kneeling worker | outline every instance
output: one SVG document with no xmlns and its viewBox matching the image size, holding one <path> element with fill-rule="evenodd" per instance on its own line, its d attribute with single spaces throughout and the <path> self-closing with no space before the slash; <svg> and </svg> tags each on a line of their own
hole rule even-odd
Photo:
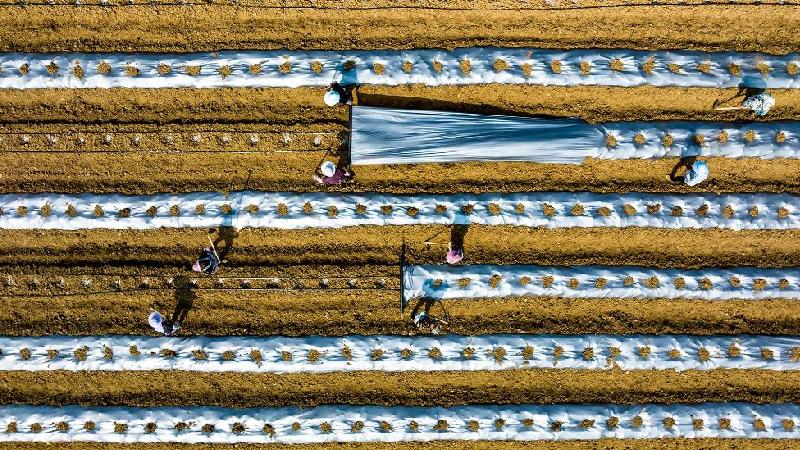
<svg viewBox="0 0 800 450">
<path fill-rule="evenodd" d="M 708 166 L 706 162 L 701 160 L 696 160 L 685 174 L 684 177 L 684 183 L 689 186 L 694 186 L 704 181 L 708 178 L 709 174 L 709 170 Z"/>
<path fill-rule="evenodd" d="M 219 256 L 218 256 L 213 248 L 203 248 L 199 257 L 192 265 L 192 271 L 203 273 L 207 275 L 211 275 L 217 272 L 220 262 Z"/>
</svg>

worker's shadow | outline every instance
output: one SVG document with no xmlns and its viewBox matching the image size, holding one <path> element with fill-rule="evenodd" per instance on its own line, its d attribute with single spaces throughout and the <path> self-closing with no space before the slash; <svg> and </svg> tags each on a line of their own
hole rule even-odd
<svg viewBox="0 0 800 450">
<path fill-rule="evenodd" d="M 670 174 L 670 180 L 671 182 L 680 184 L 684 182 L 685 178 L 685 173 L 692 168 L 692 166 L 697 159 L 697 156 L 687 156 L 685 157 L 681 157 L 679 161 L 673 168 Z M 677 175 L 681 168 L 685 168 L 682 175 Z"/>
<path fill-rule="evenodd" d="M 463 250 L 464 245 L 465 237 L 469 229 L 470 224 L 468 223 L 465 224 L 461 223 L 455 223 L 451 225 L 450 236 L 450 245 L 453 250 Z"/>
<path fill-rule="evenodd" d="M 175 290 L 175 296 L 176 306 L 171 318 L 172 322 L 184 322 L 188 316 L 188 314 L 192 307 L 196 298 L 196 293 L 188 277 L 184 276 L 177 276 L 174 281 L 176 289 Z"/>
<path fill-rule="evenodd" d="M 403 109 L 414 109 L 455 112 L 489 115 L 499 115 L 529 117 L 534 117 L 546 119 L 563 118 L 555 115 L 539 114 L 530 114 L 517 110 L 502 107 L 494 105 L 485 105 L 477 103 L 461 102 L 434 99 L 422 97 L 409 97 L 397 95 L 386 95 L 363 92 L 359 94 L 359 100 L 358 104 L 361 106 L 368 106 Z"/>
<path fill-rule="evenodd" d="M 425 314 L 430 315 L 430 310 L 437 300 L 433 298 L 424 296 L 417 299 L 417 301 L 411 311 L 411 315 L 412 321 L 417 315 L 421 309 Z"/>
<path fill-rule="evenodd" d="M 217 236 L 213 242 L 215 248 L 219 257 L 220 261 L 224 260 L 232 248 L 233 247 L 234 239 L 239 236 L 234 227 L 229 225 L 222 225 L 216 230 Z M 210 233 L 215 232 L 211 228 Z"/>
</svg>

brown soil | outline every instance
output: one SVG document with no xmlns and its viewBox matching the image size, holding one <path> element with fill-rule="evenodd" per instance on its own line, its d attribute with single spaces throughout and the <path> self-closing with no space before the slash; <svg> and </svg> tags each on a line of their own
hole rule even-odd
<svg viewBox="0 0 800 450">
<path fill-rule="evenodd" d="M 144 90 L 72 90 L 0 91 L 0 107 L 13 112 L 2 119 L 8 123 L 0 128 L 0 147 L 15 151 L 0 155 L 0 190 L 8 192 L 111 192 L 144 193 L 208 190 L 225 191 L 242 187 L 235 183 L 250 176 L 249 189 L 314 191 L 322 189 L 310 178 L 325 149 L 335 145 L 336 134 L 326 134 L 317 147 L 315 132 L 336 133 L 346 129 L 345 110 L 323 107 L 320 89 L 296 89 Z M 483 113 L 580 115 L 588 120 L 715 119 L 735 120 L 743 117 L 710 113 L 710 104 L 721 95 L 717 90 L 704 89 L 504 86 L 503 90 L 481 85 L 460 87 L 362 87 L 361 103 L 393 107 L 430 108 Z M 611 191 L 687 191 L 691 188 L 669 182 L 668 175 L 677 159 L 617 161 L 587 160 L 583 165 L 557 165 L 508 162 L 500 163 L 429 164 L 418 166 L 412 176 L 391 166 L 357 166 L 357 183 L 342 190 L 366 191 L 419 192 L 572 190 Z M 799 163 L 794 160 L 757 161 L 717 158 L 711 160 L 712 180 L 695 190 L 800 192 Z M 788 90 L 777 91 L 778 103 L 771 118 L 791 118 L 800 112 L 800 93 Z M 241 111 L 248 111 L 247 118 L 261 123 L 241 123 Z M 260 132 L 256 146 L 248 141 L 252 132 Z M 21 134 L 29 134 L 30 144 L 20 146 Z M 131 142 L 136 133 L 142 133 L 138 147 Z M 229 132 L 231 143 L 225 145 L 220 139 Z M 285 144 L 282 132 L 290 132 L 291 142 Z M 235 151 L 197 155 L 196 151 L 223 152 L 229 149 Z M 108 133 L 114 136 L 109 144 L 104 140 Z M 192 140 L 200 133 L 200 145 Z M 138 107 L 128 107 L 131 98 Z M 655 100 L 641 103 L 641 97 Z M 41 123 L 43 117 L 55 123 Z M 47 137 L 57 137 L 55 145 Z"/>
<path fill-rule="evenodd" d="M 610 371 L 539 369 L 535 370 L 455 372 L 357 372 L 318 374 L 211 373 L 174 371 L 78 372 L 60 371 L 35 373 L 14 371 L 0 373 L 0 382 L 4 386 L 0 399 L 5 403 L 17 402 L 36 405 L 63 405 L 176 406 L 197 404 L 234 407 L 277 406 L 290 405 L 313 406 L 326 404 L 442 406 L 484 404 L 614 403 L 618 404 L 720 402 L 738 401 L 762 403 L 771 402 L 797 402 L 800 398 L 796 387 L 800 380 L 800 371 L 782 372 L 758 369 L 699 371 Z M 190 384 L 193 389 L 175 389 Z"/>
<path fill-rule="evenodd" d="M 221 125 L 212 123 L 159 125 L 144 123 L 119 125 L 110 123 L 98 124 L 73 123 L 51 124 L 12 124 L 0 125 L 0 153 L 15 153 L 15 158 L 26 158 L 28 154 L 41 152 L 58 153 L 70 152 L 81 153 L 108 153 L 112 152 L 161 153 L 228 152 L 224 157 L 231 160 L 241 153 L 321 151 L 338 148 L 340 133 L 346 133 L 345 126 L 334 124 L 314 124 L 297 126 L 248 123 L 242 123 Z M 253 144 L 250 136 L 257 136 L 259 140 Z"/>
<path fill-rule="evenodd" d="M 122 124 L 143 124 L 177 124 L 183 126 L 190 124 L 211 123 L 216 125 L 206 125 L 217 129 L 232 124 L 255 124 L 249 126 L 271 126 L 292 127 L 307 126 L 344 127 L 347 123 L 347 110 L 343 108 L 329 108 L 322 103 L 322 88 L 263 89 L 240 89 L 65 89 L 0 90 L 0 107 L 9 112 L 0 121 L 6 124 L 21 124 L 25 126 L 63 122 L 71 123 L 70 127 L 75 127 L 79 124 L 90 126 L 99 123 Z M 162 128 L 150 127 L 142 130 L 156 131 Z M 242 129 L 240 125 L 233 129 Z"/>
<path fill-rule="evenodd" d="M 446 164 L 427 164 L 416 166 L 411 175 L 395 166 L 355 166 L 356 183 L 343 187 L 322 187 L 312 180 L 314 169 L 324 155 L 324 150 L 289 152 L 212 152 L 208 153 L 130 152 L 121 154 L 105 153 L 28 153 L 0 154 L 0 192 L 78 192 L 149 194 L 166 192 L 215 191 L 226 192 L 243 188 L 249 176 L 247 188 L 266 191 L 316 192 L 320 191 L 417 193 L 572 191 L 615 192 L 783 192 L 800 193 L 800 161 L 793 159 L 757 160 L 726 158 L 708 158 L 711 176 L 708 182 L 693 188 L 670 182 L 669 175 L 678 158 L 651 160 L 622 160 L 618 161 L 589 159 L 580 165 L 571 165 L 501 162 Z"/>
<path fill-rule="evenodd" d="M 748 334 L 794 334 L 800 324 L 800 306 L 791 300 L 705 302 L 701 300 L 523 298 L 455 300 L 445 302 L 450 318 L 449 332 L 468 335 L 492 333 L 556 333 L 563 334 L 602 333 L 625 334 L 629 333 Z M 407 315 L 399 315 L 399 293 L 395 290 L 354 289 L 350 290 L 229 290 L 199 289 L 193 291 L 194 302 L 183 334 L 216 336 L 237 335 L 318 335 L 339 336 L 349 334 L 417 334 Z M 162 289 L 146 291 L 128 290 L 116 293 L 60 296 L 30 295 L 4 296 L 1 311 L 6 320 L 0 322 L 0 334 L 11 336 L 63 334 L 77 335 L 118 334 L 152 334 L 144 319 L 151 308 L 170 313 L 175 306 L 179 291 Z"/>
<path fill-rule="evenodd" d="M 472 225 L 465 243 L 465 263 L 568 265 L 595 264 L 696 268 L 741 266 L 774 267 L 791 267 L 797 265 L 796 255 L 800 252 L 800 230 L 777 231 L 751 230 L 739 231 L 712 229 L 591 228 L 541 229 L 525 227 Z M 403 237 L 408 245 L 407 263 L 441 263 L 444 255 L 440 247 L 426 248 L 424 243 L 428 237 L 442 230 L 444 226 L 426 225 L 422 226 L 368 226 L 331 229 L 280 230 L 272 229 L 244 229 L 234 241 L 236 251 L 231 253 L 228 266 L 232 268 L 292 265 L 340 265 L 351 268 L 363 265 L 397 266 Z M 203 238 L 204 230 L 186 229 L 52 231 L 32 230 L 0 230 L 0 263 L 7 267 L 37 267 L 36 272 L 48 266 L 59 267 L 120 266 L 180 269 L 194 255 Z M 524 254 L 513 250 L 525 247 Z"/>
<path fill-rule="evenodd" d="M 595 8 L 601 7 L 610 8 L 622 6 L 639 6 L 645 3 L 641 0 L 582 0 L 578 2 L 556 2 L 545 0 L 526 0 L 523 4 L 518 0 L 457 0 L 445 2 L 436 0 L 270 0 L 225 0 L 211 2 L 220 4 L 256 8 L 287 9 L 352 9 L 356 10 L 375 9 L 392 9 L 396 8 L 411 9 L 458 10 L 532 10 L 545 9 L 549 10 Z M 102 6 L 106 8 L 113 6 L 152 5 L 148 0 L 112 0 L 102 3 L 98 0 L 91 0 L 80 3 L 85 6 Z M 750 4 L 797 5 L 796 2 L 777 0 L 737 0 L 736 4 Z M 685 0 L 680 4 L 689 5 L 730 4 L 730 0 Z M 27 5 L 75 5 L 68 0 L 55 0 L 51 2 L 44 0 L 28 0 Z M 207 5 L 207 2 L 192 0 L 180 4 L 189 5 Z M 174 4 L 178 2 L 159 1 L 161 5 Z M 10 0 L 0 4 L 7 6 L 13 4 Z"/>
<path fill-rule="evenodd" d="M 132 6 L 109 13 L 103 9 L 75 6 L 39 6 L 17 7 L 0 18 L 0 51 L 54 52 L 59 51 L 166 51 L 183 52 L 222 49 L 280 48 L 327 49 L 453 48 L 470 46 L 640 48 L 760 51 L 779 53 L 794 51 L 800 44 L 800 37 L 791 31 L 800 26 L 800 7 L 763 5 L 730 7 L 725 5 L 692 6 L 656 6 L 649 4 L 638 7 L 599 8 L 577 10 L 483 10 L 455 11 L 419 9 L 341 10 L 334 15 L 324 10 L 296 10 L 252 9 L 227 6 Z M 182 30 L 176 39 L 175 30 Z"/>
<path fill-rule="evenodd" d="M 62 128 L 71 131 L 104 123 L 108 126 L 133 125 L 124 130 L 177 132 L 186 127 L 190 130 L 216 129 L 277 131 L 287 127 L 315 127 L 342 130 L 347 126 L 347 108 L 329 108 L 322 103 L 323 88 L 232 88 L 228 89 L 71 89 L 0 90 L 0 107 L 13 113 L 0 118 L 2 124 L 20 124 L 17 128 L 44 127 L 47 133 Z M 548 115 L 563 117 L 579 117 L 590 122 L 641 120 L 709 120 L 732 121 L 754 118 L 742 111 L 713 111 L 713 100 L 732 96 L 737 89 L 683 88 L 643 86 L 634 87 L 503 85 L 502 90 L 493 85 L 440 86 L 409 85 L 394 86 L 363 85 L 358 88 L 358 101 L 360 105 L 399 108 L 432 109 L 485 114 Z M 795 89 L 777 89 L 771 91 L 776 98 L 776 106 L 770 111 L 769 120 L 794 120 L 800 112 L 800 93 Z M 141 124 L 174 124 L 176 128 L 145 127 Z M 188 126 L 202 123 L 206 125 L 193 128 Z"/>
</svg>

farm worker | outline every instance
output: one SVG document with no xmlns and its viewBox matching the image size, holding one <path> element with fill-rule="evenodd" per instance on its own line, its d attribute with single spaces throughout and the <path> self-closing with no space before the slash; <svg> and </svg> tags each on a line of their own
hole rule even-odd
<svg viewBox="0 0 800 450">
<path fill-rule="evenodd" d="M 441 334 L 441 327 L 439 319 L 434 318 L 426 311 L 421 311 L 413 315 L 413 322 L 417 329 L 421 331 L 426 332 L 433 334 Z"/>
<path fill-rule="evenodd" d="M 775 98 L 770 94 L 766 92 L 767 84 L 762 78 L 758 77 L 746 76 L 739 86 L 738 92 L 732 97 L 726 100 L 718 100 L 713 103 L 716 110 L 731 110 L 748 109 L 753 112 L 756 116 L 764 117 L 775 104 Z M 739 106 L 720 107 L 720 105 L 740 97 L 745 97 Z"/>
<path fill-rule="evenodd" d="M 352 88 L 348 89 L 337 82 L 334 82 L 329 85 L 328 89 L 325 94 L 323 100 L 327 106 L 332 107 L 339 105 L 347 105 L 352 104 Z"/>
<path fill-rule="evenodd" d="M 684 177 L 684 183 L 689 186 L 694 186 L 702 182 L 708 178 L 709 174 L 709 170 L 706 162 L 701 160 L 695 160 L 691 167 L 686 173 Z"/>
<path fill-rule="evenodd" d="M 174 322 L 164 317 L 158 311 L 152 311 L 148 318 L 148 323 L 155 331 L 166 336 L 175 335 L 180 328 L 180 321 L 176 321 Z"/>
<path fill-rule="evenodd" d="M 209 275 L 216 273 L 219 267 L 220 260 L 213 248 L 203 248 L 199 257 L 192 266 L 192 271 L 203 273 Z"/>
<path fill-rule="evenodd" d="M 339 167 L 331 161 L 324 161 L 316 170 L 313 178 L 317 183 L 325 185 L 339 185 L 352 180 L 353 175 L 347 168 Z"/>
<path fill-rule="evenodd" d="M 460 212 L 455 215 L 454 220 L 450 227 L 450 240 L 446 257 L 446 262 L 449 264 L 458 264 L 462 261 L 464 254 L 463 250 L 465 237 L 468 231 L 470 223 L 469 216 Z"/>
<path fill-rule="evenodd" d="M 760 117 L 765 116 L 775 103 L 774 97 L 770 94 L 766 92 L 762 92 L 757 94 L 746 97 L 742 102 L 742 106 L 746 107 L 752 111 L 755 115 Z"/>
<path fill-rule="evenodd" d="M 458 264 L 463 258 L 463 248 L 454 248 L 452 241 L 449 245 L 449 249 L 446 255 L 446 262 L 451 265 Z"/>
</svg>

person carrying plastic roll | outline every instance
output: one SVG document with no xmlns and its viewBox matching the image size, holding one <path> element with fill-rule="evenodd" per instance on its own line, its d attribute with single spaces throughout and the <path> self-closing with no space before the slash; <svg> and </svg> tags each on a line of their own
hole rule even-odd
<svg viewBox="0 0 800 450">
<path fill-rule="evenodd" d="M 352 86 L 344 86 L 337 82 L 332 82 L 329 86 L 323 98 L 325 104 L 330 107 L 334 107 L 338 105 L 352 105 Z"/>
<path fill-rule="evenodd" d="M 151 310 L 148 320 L 149 325 L 157 332 L 165 336 L 171 336 L 176 334 L 181 327 L 180 321 L 172 321 L 165 317 L 155 310 Z"/>
</svg>

